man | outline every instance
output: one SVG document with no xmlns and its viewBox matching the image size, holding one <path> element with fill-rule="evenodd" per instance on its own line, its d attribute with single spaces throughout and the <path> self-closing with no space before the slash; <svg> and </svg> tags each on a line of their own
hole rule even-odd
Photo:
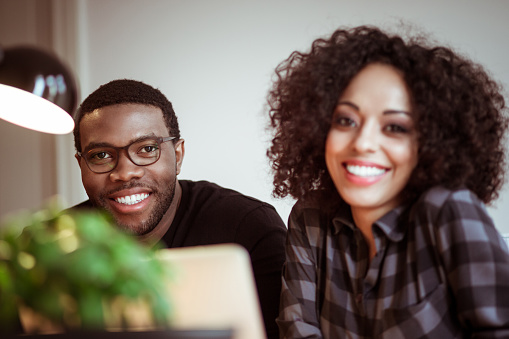
<svg viewBox="0 0 509 339">
<path fill-rule="evenodd" d="M 250 255 L 268 338 L 278 338 L 278 331 L 275 319 L 278 313 L 282 266 L 285 257 L 284 250 L 286 227 L 273 207 L 268 204 L 206 181 L 177 180 L 184 156 L 184 141 L 180 136 L 177 118 L 171 104 L 160 91 L 144 83 L 132 80 L 115 80 L 100 87 L 86 98 L 78 110 L 74 132 L 76 155 L 81 171 L 83 184 L 89 199 L 75 207 L 80 208 L 101 208 L 111 213 L 119 227 L 149 244 L 161 242 L 169 248 L 224 243 L 238 243 L 247 249 Z"/>
</svg>

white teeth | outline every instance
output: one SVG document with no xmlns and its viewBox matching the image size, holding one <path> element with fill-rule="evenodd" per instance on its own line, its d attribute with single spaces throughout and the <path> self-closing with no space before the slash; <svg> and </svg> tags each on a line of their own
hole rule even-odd
<svg viewBox="0 0 509 339">
<path fill-rule="evenodd" d="M 142 201 L 148 197 L 150 195 L 146 193 L 142 193 L 144 194 L 136 194 L 129 196 L 122 197 L 116 198 L 115 199 L 116 202 L 128 205 L 131 205 L 136 204 Z"/>
<path fill-rule="evenodd" d="M 384 171 L 386 170 L 375 167 L 371 167 L 354 165 L 347 165 L 346 168 L 348 172 L 357 176 L 366 177 L 377 176 L 382 174 L 386 172 Z"/>
</svg>

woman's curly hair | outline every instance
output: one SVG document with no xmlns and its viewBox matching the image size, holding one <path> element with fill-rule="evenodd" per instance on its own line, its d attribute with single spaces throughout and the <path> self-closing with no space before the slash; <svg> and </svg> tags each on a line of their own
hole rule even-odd
<svg viewBox="0 0 509 339">
<path fill-rule="evenodd" d="M 385 33 L 375 27 L 361 26 L 356 28 L 336 30 L 329 38 L 314 41 L 308 53 L 294 52 L 276 68 L 277 78 L 268 96 L 268 103 L 270 107 L 270 127 L 275 131 L 272 143 L 267 153 L 274 173 L 274 196 L 283 197 L 290 195 L 297 199 L 306 199 L 311 194 L 321 193 L 319 200 L 324 204 L 338 200 L 339 196 L 325 165 L 325 142 L 330 126 L 333 112 L 339 97 L 356 74 L 368 64 L 381 63 L 390 65 L 401 71 L 412 96 L 415 125 L 418 132 L 418 162 L 403 193 L 407 199 L 414 199 L 431 187 L 441 185 L 450 188 L 467 187 L 486 203 L 496 199 L 504 180 L 505 154 L 505 133 L 508 125 L 507 110 L 501 88 L 481 66 L 459 55 L 446 47 L 429 47 L 424 37 L 416 37 L 405 42 L 402 37 Z"/>
</svg>

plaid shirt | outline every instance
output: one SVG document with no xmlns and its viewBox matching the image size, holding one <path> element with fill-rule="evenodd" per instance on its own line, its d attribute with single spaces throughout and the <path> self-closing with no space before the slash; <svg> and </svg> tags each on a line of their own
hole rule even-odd
<svg viewBox="0 0 509 339">
<path fill-rule="evenodd" d="M 282 338 L 420 338 L 509 337 L 509 258 L 507 246 L 495 228 L 482 203 L 468 190 L 451 191 L 441 188 L 435 188 L 425 193 L 413 206 L 393 209 L 372 226 L 377 248 L 377 255 L 369 263 L 367 245 L 359 229 L 354 226 L 349 206 L 342 204 L 333 215 L 325 215 L 318 207 L 297 203 L 290 216 L 286 250 L 287 258 L 283 279 L 280 314 L 277 320 Z"/>
</svg>

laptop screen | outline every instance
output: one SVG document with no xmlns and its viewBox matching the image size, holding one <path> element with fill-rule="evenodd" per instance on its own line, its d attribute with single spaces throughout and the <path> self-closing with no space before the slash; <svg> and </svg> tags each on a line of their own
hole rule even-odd
<svg viewBox="0 0 509 339">
<path fill-rule="evenodd" d="M 169 264 L 175 278 L 168 284 L 168 292 L 175 311 L 172 326 L 177 329 L 222 329 L 229 328 L 233 329 L 233 339 L 261 339 L 266 337 L 249 254 L 242 246 L 234 244 L 222 244 L 191 247 L 160 250 L 160 258 Z"/>
</svg>

